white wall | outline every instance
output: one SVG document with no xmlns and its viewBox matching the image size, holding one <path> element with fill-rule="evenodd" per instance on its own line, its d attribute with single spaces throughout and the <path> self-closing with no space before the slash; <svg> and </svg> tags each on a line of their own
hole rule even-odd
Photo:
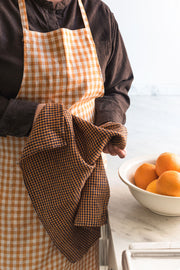
<svg viewBox="0 0 180 270">
<path fill-rule="evenodd" d="M 120 31 L 123 37 L 128 54 L 133 70 L 135 78 L 131 92 L 131 94 L 149 94 L 153 95 L 164 94 L 175 94 L 180 95 L 180 0 L 102 0 L 108 5 L 115 16 L 119 26 Z"/>
</svg>

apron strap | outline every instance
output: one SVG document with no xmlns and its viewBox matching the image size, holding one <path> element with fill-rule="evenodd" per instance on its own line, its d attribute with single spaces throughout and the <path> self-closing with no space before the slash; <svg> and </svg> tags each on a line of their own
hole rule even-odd
<svg viewBox="0 0 180 270">
<path fill-rule="evenodd" d="M 18 0 L 19 8 L 21 17 L 21 21 L 23 29 L 25 29 L 29 30 L 29 26 L 28 21 L 26 7 L 25 0 Z"/>
<path fill-rule="evenodd" d="M 78 2 L 80 9 L 83 21 L 86 29 L 91 33 L 91 32 L 88 20 L 87 15 L 81 0 L 78 0 Z M 91 35 L 92 37 L 92 34 Z"/>
<path fill-rule="evenodd" d="M 22 25 L 25 29 L 29 30 L 29 26 L 28 22 L 27 13 L 26 7 L 25 0 L 18 0 L 19 7 L 21 18 Z M 92 35 L 89 24 L 87 16 L 83 5 L 81 0 L 78 0 L 78 2 L 80 9 L 83 21 L 84 24 L 86 29 L 87 29 L 91 36 L 92 38 Z"/>
</svg>

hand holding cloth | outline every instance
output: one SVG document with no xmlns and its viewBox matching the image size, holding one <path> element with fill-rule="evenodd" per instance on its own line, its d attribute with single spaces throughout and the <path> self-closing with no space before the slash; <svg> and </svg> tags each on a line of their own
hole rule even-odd
<svg viewBox="0 0 180 270">
<path fill-rule="evenodd" d="M 109 198 L 109 186 L 102 159 L 101 154 L 106 144 L 110 141 L 115 144 L 119 144 L 121 149 L 125 147 L 127 134 L 126 129 L 123 125 L 114 123 L 107 123 L 99 127 L 73 115 L 60 104 L 46 104 L 38 116 L 35 122 L 21 157 L 20 164 L 23 174 L 24 182 L 35 210 L 44 227 L 57 248 L 66 256 L 69 261 L 73 263 L 82 258 L 82 257 L 100 236 L 100 226 L 107 222 L 107 209 Z"/>
</svg>

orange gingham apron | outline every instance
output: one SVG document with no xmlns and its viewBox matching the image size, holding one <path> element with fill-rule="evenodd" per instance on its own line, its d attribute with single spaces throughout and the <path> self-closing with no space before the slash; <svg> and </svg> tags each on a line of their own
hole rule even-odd
<svg viewBox="0 0 180 270">
<path fill-rule="evenodd" d="M 25 0 L 18 0 L 23 30 L 24 40 L 24 73 L 21 88 L 17 98 L 29 100 L 41 103 L 61 103 L 75 115 L 89 121 L 93 121 L 94 115 L 94 104 L 95 98 L 103 95 L 104 91 L 103 81 L 95 46 L 90 29 L 86 14 L 83 6 L 81 0 L 78 0 L 85 28 L 72 30 L 61 28 L 57 30 L 46 33 L 42 33 L 31 31 L 29 29 L 25 4 Z M 78 262 L 71 264 L 59 251 L 53 244 L 43 226 L 40 222 L 35 212 L 24 184 L 21 171 L 19 165 L 19 160 L 27 139 L 8 136 L 6 137 L 0 137 L 0 196 L 1 200 L 0 211 L 0 270 L 59 270 L 63 269 L 78 270 L 98 270 L 98 243 L 90 248 L 89 252 Z"/>
</svg>

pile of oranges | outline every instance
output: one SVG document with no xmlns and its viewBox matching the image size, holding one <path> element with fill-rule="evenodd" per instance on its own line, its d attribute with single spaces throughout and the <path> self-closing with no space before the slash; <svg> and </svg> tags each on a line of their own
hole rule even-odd
<svg viewBox="0 0 180 270">
<path fill-rule="evenodd" d="M 160 154 L 156 160 L 155 164 L 145 163 L 144 163 L 138 167 L 135 173 L 134 178 L 136 186 L 143 189 L 148 191 L 151 192 L 163 195 L 180 197 L 180 156 L 176 154 L 168 152 L 167 152 Z"/>
</svg>

